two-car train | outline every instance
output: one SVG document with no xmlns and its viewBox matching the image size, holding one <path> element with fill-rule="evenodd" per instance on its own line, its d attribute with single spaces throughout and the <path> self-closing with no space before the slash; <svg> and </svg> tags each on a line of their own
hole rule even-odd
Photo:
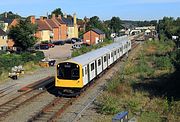
<svg viewBox="0 0 180 122">
<path fill-rule="evenodd" d="M 57 69 L 55 81 L 55 87 L 57 88 L 60 95 L 75 95 L 79 94 L 82 89 L 88 84 L 92 81 L 98 76 L 105 70 L 118 60 L 120 58 L 124 55 L 128 53 L 129 50 L 131 50 L 131 41 L 129 40 L 122 40 L 117 42 L 116 42 L 109 45 L 90 52 L 84 54 L 66 61 L 60 62 L 62 63 L 57 64 Z"/>
</svg>

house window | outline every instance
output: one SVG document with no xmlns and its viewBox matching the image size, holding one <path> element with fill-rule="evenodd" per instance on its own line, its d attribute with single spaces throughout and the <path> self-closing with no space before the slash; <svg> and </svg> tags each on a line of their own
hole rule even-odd
<svg viewBox="0 0 180 122">
<path fill-rule="evenodd" d="M 106 60 L 106 56 L 104 56 L 104 62 L 106 62 L 107 58 Z"/>
<path fill-rule="evenodd" d="M 92 63 L 91 66 L 91 71 L 95 70 L 94 69 L 94 63 Z"/>
<path fill-rule="evenodd" d="M 98 66 L 102 65 L 101 64 L 101 59 L 99 59 L 98 62 Z"/>
</svg>

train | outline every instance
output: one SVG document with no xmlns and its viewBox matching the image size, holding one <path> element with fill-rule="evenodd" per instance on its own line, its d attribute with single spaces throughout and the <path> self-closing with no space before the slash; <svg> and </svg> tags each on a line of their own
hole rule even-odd
<svg viewBox="0 0 180 122">
<path fill-rule="evenodd" d="M 118 60 L 128 53 L 131 49 L 131 41 L 127 39 L 122 39 L 124 40 L 117 41 L 111 44 L 98 49 L 92 51 L 73 58 L 62 62 L 58 63 L 56 69 L 55 84 L 55 88 L 56 86 L 59 95 L 68 96 L 75 96 L 81 93 L 82 89 L 86 87 L 89 84 L 96 78 L 115 63 Z"/>
</svg>

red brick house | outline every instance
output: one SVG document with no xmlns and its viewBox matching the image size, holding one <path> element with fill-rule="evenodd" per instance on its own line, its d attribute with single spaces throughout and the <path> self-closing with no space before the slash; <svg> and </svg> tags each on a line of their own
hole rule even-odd
<svg viewBox="0 0 180 122">
<path fill-rule="evenodd" d="M 53 14 L 51 20 L 56 23 L 59 27 L 59 40 L 63 40 L 67 39 L 67 35 L 68 37 L 67 32 L 67 25 L 66 24 L 62 19 L 60 14 L 58 17 L 55 17 L 55 14 Z"/>
<path fill-rule="evenodd" d="M 100 42 L 104 42 L 103 41 L 105 37 L 105 33 L 98 29 L 92 29 L 88 31 L 83 34 L 83 39 L 84 43 L 86 43 L 90 45 L 96 44 Z"/>
</svg>

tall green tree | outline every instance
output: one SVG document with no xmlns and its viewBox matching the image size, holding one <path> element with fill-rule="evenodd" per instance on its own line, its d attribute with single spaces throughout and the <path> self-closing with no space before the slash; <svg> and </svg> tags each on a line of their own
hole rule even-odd
<svg viewBox="0 0 180 122">
<path fill-rule="evenodd" d="M 15 43 L 15 45 L 13 46 L 19 47 L 24 51 L 25 51 L 30 47 L 31 47 L 36 43 L 37 39 L 34 35 L 37 29 L 37 25 L 31 23 L 29 19 L 25 19 L 27 20 L 20 20 L 18 24 L 17 25 L 12 27 L 11 29 L 10 27 L 10 30 L 8 34 L 8 36 L 11 40 L 12 38 Z"/>
<path fill-rule="evenodd" d="M 60 15 L 63 16 L 63 12 L 62 12 L 61 8 L 59 8 L 55 9 L 54 11 L 52 11 L 51 15 L 54 14 L 55 14 L 55 15 L 57 18 L 59 14 Z"/>
<path fill-rule="evenodd" d="M 109 25 L 112 31 L 112 32 L 119 33 L 120 29 L 122 28 L 121 23 L 121 21 L 119 17 L 112 17 L 111 21 L 110 19 L 110 24 Z"/>
<path fill-rule="evenodd" d="M 86 27 L 86 31 L 87 31 L 93 28 L 97 28 L 104 32 L 106 36 L 106 38 L 109 38 L 110 37 L 110 33 L 108 27 L 105 22 L 101 21 L 99 17 L 98 16 L 95 16 L 91 17 L 89 22 L 87 22 Z"/>
</svg>

